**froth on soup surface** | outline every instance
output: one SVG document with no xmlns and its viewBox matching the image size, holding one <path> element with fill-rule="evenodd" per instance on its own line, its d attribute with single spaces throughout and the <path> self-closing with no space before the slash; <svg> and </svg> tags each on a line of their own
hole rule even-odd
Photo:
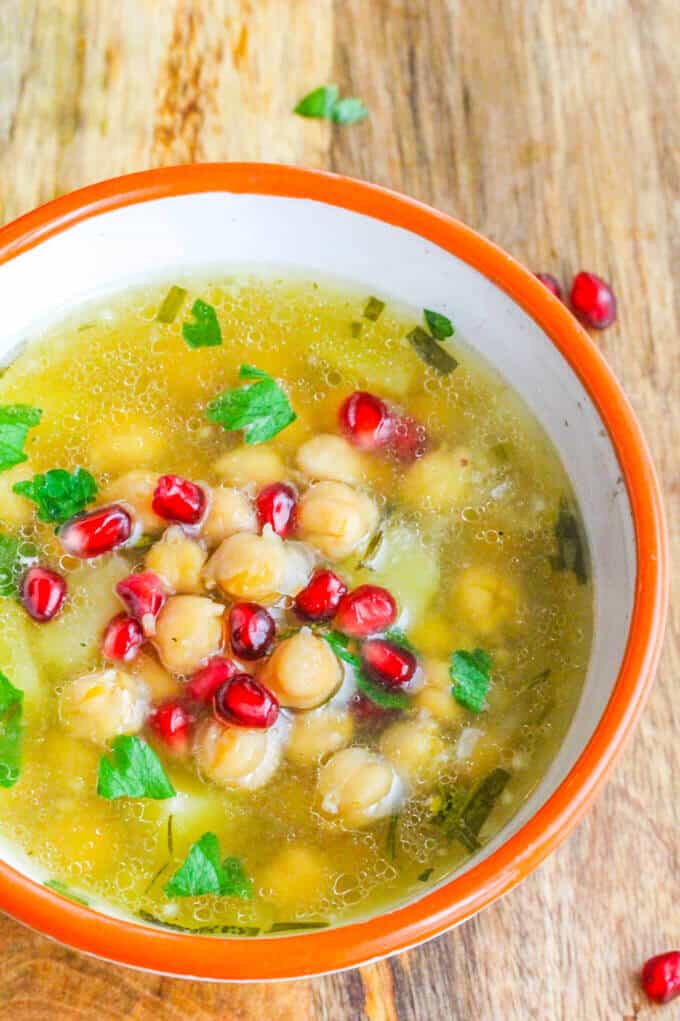
<svg viewBox="0 0 680 1021">
<path fill-rule="evenodd" d="M 438 340 L 418 311 L 329 284 L 214 274 L 129 291 L 87 308 L 31 341 L 0 379 L 0 405 L 41 408 L 40 423 L 25 429 L 25 460 L 0 473 L 4 597 L 0 599 L 0 671 L 20 696 L 3 697 L 5 737 L 0 742 L 0 832 L 27 853 L 58 892 L 97 904 L 108 902 L 148 920 L 188 929 L 242 935 L 334 924 L 365 916 L 416 895 L 452 872 L 499 831 L 536 787 L 565 735 L 583 684 L 591 644 L 592 598 L 587 551 L 571 486 L 552 445 L 517 395 L 457 337 Z M 131 514 L 132 535 L 103 555 L 84 559 L 58 514 L 66 499 L 57 492 L 52 517 L 37 489 L 13 488 L 53 469 L 89 471 L 97 494 L 72 506 L 85 513 L 114 502 Z M 109 621 L 129 610 L 115 590 L 122 578 L 149 570 L 162 581 L 164 607 L 130 625 L 143 642 L 118 660 L 112 636 L 101 646 Z M 249 427 L 233 429 L 232 402 L 208 413 L 218 395 L 265 382 L 264 433 L 288 401 L 297 417 L 261 443 L 246 443 Z M 32 619 L 16 592 L 26 569 L 38 563 L 64 576 L 68 590 L 63 607 L 48 623 Z M 169 473 L 197 484 L 207 504 L 195 522 L 177 521 L 174 499 L 154 501 L 158 478 Z M 297 506 L 275 521 L 259 493 L 275 482 L 289 486 Z M 312 574 L 332 570 L 346 596 L 333 619 L 333 592 L 307 590 Z M 227 661 L 218 695 L 191 682 L 217 655 Z M 231 609 L 244 601 L 265 607 L 264 617 L 248 617 L 236 637 Z M 374 614 L 375 635 L 356 635 L 356 619 Z M 262 628 L 271 619 L 276 629 L 256 659 Z M 375 588 L 387 590 L 397 610 L 376 603 Z M 347 398 L 358 391 L 372 395 L 348 411 Z M 244 365 L 267 375 L 238 375 Z"/>
</svg>

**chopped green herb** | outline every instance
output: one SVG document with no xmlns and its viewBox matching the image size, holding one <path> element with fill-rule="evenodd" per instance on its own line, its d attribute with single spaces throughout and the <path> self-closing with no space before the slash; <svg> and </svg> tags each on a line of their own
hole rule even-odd
<svg viewBox="0 0 680 1021">
<path fill-rule="evenodd" d="M 23 404 L 0 406 L 0 473 L 28 459 L 23 449 L 27 436 L 28 430 L 36 426 L 41 422 L 42 410 Z"/>
<path fill-rule="evenodd" d="M 477 838 L 483 826 L 508 782 L 511 774 L 502 768 L 498 767 L 490 772 L 481 782 L 471 795 L 462 813 L 462 824 L 467 832 Z"/>
<path fill-rule="evenodd" d="M 43 474 L 36 474 L 31 480 L 15 483 L 13 487 L 14 492 L 34 502 L 38 509 L 37 516 L 40 521 L 63 523 L 82 511 L 86 505 L 95 499 L 97 492 L 97 485 L 91 474 L 85 469 L 78 467 L 71 473 L 63 469 L 51 469 Z"/>
<path fill-rule="evenodd" d="M 451 321 L 445 316 L 429 309 L 424 309 L 424 317 L 427 324 L 433 337 L 438 340 L 445 340 L 453 335 L 455 331 Z"/>
<path fill-rule="evenodd" d="M 459 826 L 462 812 L 467 800 L 467 791 L 459 786 L 439 787 L 437 794 L 432 798 L 430 807 L 433 814 L 433 821 L 444 829 L 447 836 L 451 836 L 454 830 Z"/>
<path fill-rule="evenodd" d="M 539 687 L 551 676 L 551 668 L 546 668 L 538 673 L 528 681 L 524 689 L 528 691 L 534 688 Z"/>
<path fill-rule="evenodd" d="M 206 832 L 191 847 L 184 862 L 164 887 L 164 891 L 168 897 L 183 897 L 213 894 L 249 899 L 253 897 L 253 883 L 246 875 L 239 859 L 234 857 L 228 857 L 220 864 L 221 855 L 218 838 L 214 833 Z"/>
<path fill-rule="evenodd" d="M 169 324 L 174 321 L 186 297 L 187 293 L 186 289 L 175 285 L 173 285 L 167 293 L 158 311 L 156 318 L 158 322 Z"/>
<path fill-rule="evenodd" d="M 183 322 L 182 327 L 182 336 L 190 348 L 194 349 L 222 345 L 222 336 L 220 326 L 214 307 L 200 299 L 196 299 L 191 309 L 191 313 L 194 318 L 195 322 Z"/>
<path fill-rule="evenodd" d="M 473 712 L 479 713 L 483 707 L 490 683 L 490 673 L 492 665 L 492 660 L 488 653 L 481 649 L 476 649 L 472 652 L 461 650 L 455 651 L 452 655 L 449 671 L 453 684 L 451 689 L 452 693 L 458 702 Z"/>
<path fill-rule="evenodd" d="M 501 442 L 494 445 L 490 448 L 490 452 L 497 462 L 504 464 L 509 462 L 510 456 L 511 444 L 505 442 Z"/>
<path fill-rule="evenodd" d="M 289 931 L 293 931 L 314 930 L 328 927 L 329 922 L 314 922 L 295 921 L 291 922 L 280 922 L 274 923 L 268 931 L 270 933 L 275 933 Z"/>
<path fill-rule="evenodd" d="M 86 322 L 77 328 L 78 333 L 87 331 L 96 327 L 97 324 L 94 322 Z"/>
<path fill-rule="evenodd" d="M 45 882 L 43 885 L 53 890 L 65 898 L 88 907 L 90 902 L 81 896 L 74 893 L 63 883 L 57 879 L 52 879 Z"/>
<path fill-rule="evenodd" d="M 126 546 L 128 550 L 144 551 L 150 548 L 156 541 L 156 537 L 148 534 L 142 534 L 134 544 Z"/>
<path fill-rule="evenodd" d="M 395 628 L 390 629 L 384 633 L 383 637 L 397 645 L 401 646 L 411 652 L 415 652 L 415 648 L 401 628 Z"/>
<path fill-rule="evenodd" d="M 210 934 L 221 934 L 253 937 L 258 935 L 261 930 L 257 927 L 232 925 L 204 926 L 191 928 L 163 920 L 141 909 L 138 913 L 140 918 L 149 923 L 157 925 L 163 928 L 186 933 L 207 935 Z"/>
<path fill-rule="evenodd" d="M 250 385 L 225 391 L 208 405 L 207 412 L 208 419 L 222 425 L 226 431 L 243 430 L 246 444 L 257 444 L 270 439 L 295 420 L 296 416 L 284 391 L 275 380 L 266 373 L 251 366 L 244 365 L 240 366 L 240 378 L 248 380 L 257 380 Z"/>
<path fill-rule="evenodd" d="M 156 871 L 144 891 L 144 895 L 147 895 L 153 887 L 162 874 L 168 869 L 171 862 L 167 861 Z"/>
<path fill-rule="evenodd" d="M 396 859 L 396 838 L 399 819 L 399 814 L 394 814 L 390 816 L 387 835 L 386 848 L 387 858 L 393 861 Z"/>
<path fill-rule="evenodd" d="M 370 296 L 362 314 L 364 318 L 373 321 L 377 321 L 385 307 L 385 303 L 373 296 Z"/>
<path fill-rule="evenodd" d="M 175 796 L 176 792 L 169 780 L 158 757 L 151 747 L 142 739 L 135 736 L 119 735 L 112 742 L 112 758 L 102 757 L 99 764 L 97 794 L 109 800 L 126 797 L 162 800 Z"/>
<path fill-rule="evenodd" d="M 358 338 L 361 333 L 363 325 L 361 322 L 355 321 L 350 322 L 350 333 L 353 338 Z"/>
<path fill-rule="evenodd" d="M 370 570 L 376 570 L 373 562 L 383 543 L 385 536 L 383 528 L 373 534 L 358 566 L 361 568 L 366 568 Z"/>
<path fill-rule="evenodd" d="M 408 708 L 410 704 L 410 700 L 406 694 L 399 691 L 387 689 L 369 679 L 366 675 L 359 671 L 356 676 L 357 686 L 359 690 L 375 704 L 382 708 L 392 708 L 399 709 Z"/>
<path fill-rule="evenodd" d="M 360 658 L 348 649 L 349 639 L 344 635 L 337 631 L 329 631 L 323 633 L 323 637 L 336 655 L 359 671 L 361 665 Z"/>
<path fill-rule="evenodd" d="M 4 674 L 0 671 L 0 787 L 8 788 L 13 786 L 19 778 L 21 766 L 21 751 L 23 700 L 23 692 L 15 687 Z"/>
<path fill-rule="evenodd" d="M 407 335 L 407 339 L 411 344 L 418 355 L 426 364 L 441 374 L 450 374 L 458 365 L 457 360 L 450 354 L 429 334 L 418 325 Z"/>
<path fill-rule="evenodd" d="M 423 882 L 427 882 L 431 876 L 434 871 L 433 868 L 427 868 L 417 876 L 418 881 Z"/>
<path fill-rule="evenodd" d="M 18 593 L 18 580 L 25 567 L 35 558 L 35 549 L 31 544 L 24 542 L 12 536 L 0 532 L 0 597 L 15 597 Z"/>
<path fill-rule="evenodd" d="M 572 570 L 580 584 L 585 584 L 588 579 L 588 564 L 587 547 L 581 523 L 575 511 L 571 509 L 567 500 L 563 497 L 560 502 L 557 519 L 554 530 L 558 545 L 558 554 L 551 561 L 554 570 L 559 571 Z"/>
<path fill-rule="evenodd" d="M 464 845 L 468 851 L 473 852 L 480 848 L 479 833 L 510 778 L 510 774 L 502 768 L 497 768 L 487 775 L 470 794 L 460 787 L 451 787 L 445 790 L 440 789 L 432 821 L 441 826 L 449 839 L 456 839 Z"/>
<path fill-rule="evenodd" d="M 167 822 L 167 845 L 169 854 L 172 855 L 173 853 L 173 815 L 169 814 Z"/>
<path fill-rule="evenodd" d="M 307 94 L 295 107 L 293 112 L 303 117 L 325 119 L 340 125 L 356 123 L 368 117 L 368 111 L 365 105 L 360 99 L 353 97 L 339 99 L 339 91 L 336 85 L 332 84 L 319 87 Z"/>
</svg>

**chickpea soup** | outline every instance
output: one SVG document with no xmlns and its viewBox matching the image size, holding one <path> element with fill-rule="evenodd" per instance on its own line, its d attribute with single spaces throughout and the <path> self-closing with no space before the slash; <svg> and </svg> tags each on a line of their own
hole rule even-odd
<svg viewBox="0 0 680 1021">
<path fill-rule="evenodd" d="M 97 905 L 109 903 L 155 924 L 193 931 L 246 936 L 328 926 L 378 911 L 424 891 L 464 863 L 512 817 L 543 776 L 569 725 L 586 672 L 592 633 L 592 593 L 587 549 L 571 486 L 553 447 L 516 394 L 456 336 L 448 318 L 326 283 L 215 273 L 122 293 L 33 338 L 0 380 L 0 832 L 38 865 L 46 884 L 65 896 Z"/>
</svg>

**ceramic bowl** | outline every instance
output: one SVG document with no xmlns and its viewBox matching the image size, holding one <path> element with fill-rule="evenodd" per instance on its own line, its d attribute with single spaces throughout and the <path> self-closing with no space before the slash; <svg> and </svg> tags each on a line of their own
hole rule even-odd
<svg viewBox="0 0 680 1021">
<path fill-rule="evenodd" d="M 565 741 L 539 787 L 509 824 L 467 864 L 436 888 L 379 915 L 324 931 L 255 939 L 187 935 L 132 921 L 103 906 L 96 910 L 67 901 L 40 883 L 45 877 L 13 847 L 0 847 L 0 909 L 62 943 L 112 961 L 174 975 L 230 980 L 265 980 L 309 975 L 354 966 L 409 947 L 457 925 L 512 888 L 554 849 L 583 815 L 611 769 L 642 709 L 659 655 L 667 599 L 666 540 L 662 508 L 654 470 L 633 411 L 594 344 L 566 309 L 534 276 L 497 247 L 454 219 L 405 197 L 365 183 L 319 172 L 274 165 L 227 164 L 188 166 L 151 171 L 94 185 L 51 202 L 0 230 L 0 359 L 7 361 L 22 340 L 78 304 L 142 279 L 207 266 L 292 269 L 358 283 L 368 292 L 439 310 L 453 319 L 461 335 L 482 352 L 525 400 L 554 442 L 570 476 L 581 508 L 591 550 L 595 592 L 594 644 L 583 694 Z"/>
</svg>

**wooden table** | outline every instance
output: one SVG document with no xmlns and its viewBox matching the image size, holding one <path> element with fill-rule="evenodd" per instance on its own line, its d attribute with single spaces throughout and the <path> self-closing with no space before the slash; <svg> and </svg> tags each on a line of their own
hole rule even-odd
<svg viewBox="0 0 680 1021">
<path fill-rule="evenodd" d="M 98 179 L 156 165 L 209 160 L 275 160 L 328 168 L 400 189 L 463 219 L 535 269 L 554 272 L 566 281 L 580 267 L 610 278 L 620 299 L 620 322 L 597 338 L 642 419 L 665 485 L 672 537 L 680 533 L 680 277 L 680 93 L 677 46 L 680 35 L 680 3 L 672 0 L 233 0 L 0 0 L 0 219 L 8 220 L 53 196 Z M 7 919 L 0 920 L 0 1019 L 227 1019 L 481 1021 L 634 1019 L 655 1014 L 638 991 L 635 972 L 647 955 L 680 943 L 678 806 L 680 802 L 680 620 L 675 606 L 660 675 L 641 725 L 605 793 L 580 829 L 521 888 L 454 933 L 391 960 L 341 975 L 301 983 L 221 987 L 154 977 L 96 962 L 51 944 Z M 367 101 L 372 117 L 364 125 L 340 128 L 290 115 L 299 96 L 329 80 Z M 678 1004 L 657 1015 L 680 1018 Z"/>
</svg>

